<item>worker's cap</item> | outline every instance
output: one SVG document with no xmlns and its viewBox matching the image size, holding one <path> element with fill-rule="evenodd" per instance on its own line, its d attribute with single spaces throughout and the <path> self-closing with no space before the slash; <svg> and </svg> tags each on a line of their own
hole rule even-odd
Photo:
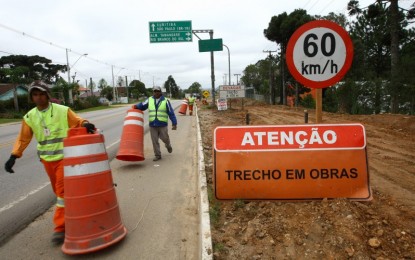
<svg viewBox="0 0 415 260">
<path fill-rule="evenodd" d="M 153 86 L 153 91 L 160 91 L 161 93 L 161 87 L 157 86 L 155 86 L 154 88 Z"/>
<path fill-rule="evenodd" d="M 40 81 L 34 81 L 29 87 L 29 95 L 31 99 L 32 97 L 32 91 L 36 89 L 46 93 L 49 99 L 51 99 L 50 91 L 48 87 L 44 82 Z"/>
</svg>

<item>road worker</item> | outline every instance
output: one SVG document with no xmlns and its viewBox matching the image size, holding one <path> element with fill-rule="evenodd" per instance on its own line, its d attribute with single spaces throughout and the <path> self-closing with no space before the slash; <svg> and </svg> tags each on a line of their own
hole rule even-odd
<svg viewBox="0 0 415 260">
<path fill-rule="evenodd" d="M 189 115 L 192 115 L 193 111 L 193 107 L 196 99 L 193 95 L 194 94 L 190 94 L 190 97 L 188 99 L 189 111 Z"/>
<path fill-rule="evenodd" d="M 63 140 L 67 135 L 67 130 L 71 128 L 84 126 L 90 134 L 95 132 L 95 126 L 77 115 L 69 108 L 65 106 L 50 102 L 51 98 L 49 90 L 47 85 L 40 81 L 36 81 L 29 87 L 29 94 L 30 100 L 37 106 L 24 115 L 20 132 L 16 140 L 10 157 L 5 164 L 5 170 L 10 173 L 14 173 L 13 167 L 17 158 L 22 157 L 24 151 L 29 144 L 34 135 L 38 143 L 37 148 L 38 155 L 49 177 L 53 191 L 57 197 L 56 210 L 53 218 L 54 226 L 54 231 L 51 241 L 55 246 L 64 243 L 65 232 L 64 209 L 64 193 L 63 148 Z"/>
<path fill-rule="evenodd" d="M 164 97 L 159 86 L 153 87 L 153 95 L 141 103 L 136 104 L 131 107 L 134 109 L 138 109 L 144 111 L 149 109 L 149 120 L 150 132 L 152 141 L 153 149 L 155 157 L 154 157 L 153 161 L 161 160 L 161 152 L 160 148 L 159 139 L 163 141 L 168 152 L 172 153 L 173 149 L 170 140 L 168 132 L 168 119 L 170 118 L 172 125 L 172 130 L 177 130 L 177 120 L 175 115 L 174 110 L 169 100 Z"/>
</svg>

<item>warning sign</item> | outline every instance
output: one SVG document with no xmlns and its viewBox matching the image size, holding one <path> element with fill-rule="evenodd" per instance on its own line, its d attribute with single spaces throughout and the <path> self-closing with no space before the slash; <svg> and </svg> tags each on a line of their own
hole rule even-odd
<svg viewBox="0 0 415 260">
<path fill-rule="evenodd" d="M 312 200 L 326 198 L 348 198 L 356 200 L 371 200 L 366 151 L 366 140 L 364 127 L 358 124 L 324 125 L 310 125 L 231 127 L 219 127 L 214 130 L 214 174 L 215 194 L 218 199 L 286 200 Z"/>
</svg>

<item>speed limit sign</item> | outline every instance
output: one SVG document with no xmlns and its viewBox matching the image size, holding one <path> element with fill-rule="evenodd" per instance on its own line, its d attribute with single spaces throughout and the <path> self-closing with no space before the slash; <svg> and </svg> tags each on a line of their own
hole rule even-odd
<svg viewBox="0 0 415 260">
<path fill-rule="evenodd" d="M 353 44 L 347 32 L 340 26 L 334 22 L 323 20 L 317 20 L 305 24 L 295 31 L 288 43 L 286 54 L 287 66 L 293 77 L 299 82 L 307 87 L 314 88 L 323 88 L 331 86 L 342 79 L 350 67 L 353 59 Z"/>
</svg>

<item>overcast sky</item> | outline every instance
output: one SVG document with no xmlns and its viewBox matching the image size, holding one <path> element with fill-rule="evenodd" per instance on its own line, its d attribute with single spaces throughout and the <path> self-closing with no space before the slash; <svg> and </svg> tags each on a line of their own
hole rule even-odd
<svg viewBox="0 0 415 260">
<path fill-rule="evenodd" d="M 194 82 L 199 82 L 204 89 L 211 89 L 210 66 L 210 54 L 206 52 L 199 53 L 198 40 L 194 35 L 192 42 L 167 43 L 150 43 L 149 34 L 149 21 L 192 21 L 192 30 L 213 29 L 215 38 L 222 38 L 224 44 L 230 48 L 231 82 L 236 84 L 237 77 L 233 74 L 241 74 L 246 66 L 266 57 L 264 50 L 276 50 L 276 44 L 267 40 L 263 35 L 263 30 L 267 28 L 271 17 L 285 12 L 289 13 L 299 8 L 305 9 L 309 15 L 325 15 L 330 12 L 346 14 L 347 0 L 256 0 L 138 0 L 74 0 L 70 1 L 56 0 L 40 0 L 36 1 L 18 0 L 0 0 L 0 56 L 14 55 L 38 55 L 51 59 L 53 63 L 67 64 L 65 49 L 69 49 L 69 64 L 73 66 L 71 73 L 83 86 L 90 77 L 97 83 L 102 77 L 112 86 L 112 64 L 115 78 L 128 76 L 128 81 L 139 79 L 146 84 L 146 88 L 156 85 L 162 86 L 169 75 L 173 76 L 177 83 L 182 89 L 186 89 Z M 216 87 L 228 82 L 228 53 L 225 47 L 223 51 L 214 53 Z M 375 0 L 360 0 L 361 8 L 370 4 Z M 408 7 L 412 1 L 402 0 L 399 6 Z M 203 39 L 209 39 L 209 33 L 197 35 Z M 86 52 L 88 56 L 77 59 Z M 67 80 L 67 74 L 61 75 Z"/>
</svg>

